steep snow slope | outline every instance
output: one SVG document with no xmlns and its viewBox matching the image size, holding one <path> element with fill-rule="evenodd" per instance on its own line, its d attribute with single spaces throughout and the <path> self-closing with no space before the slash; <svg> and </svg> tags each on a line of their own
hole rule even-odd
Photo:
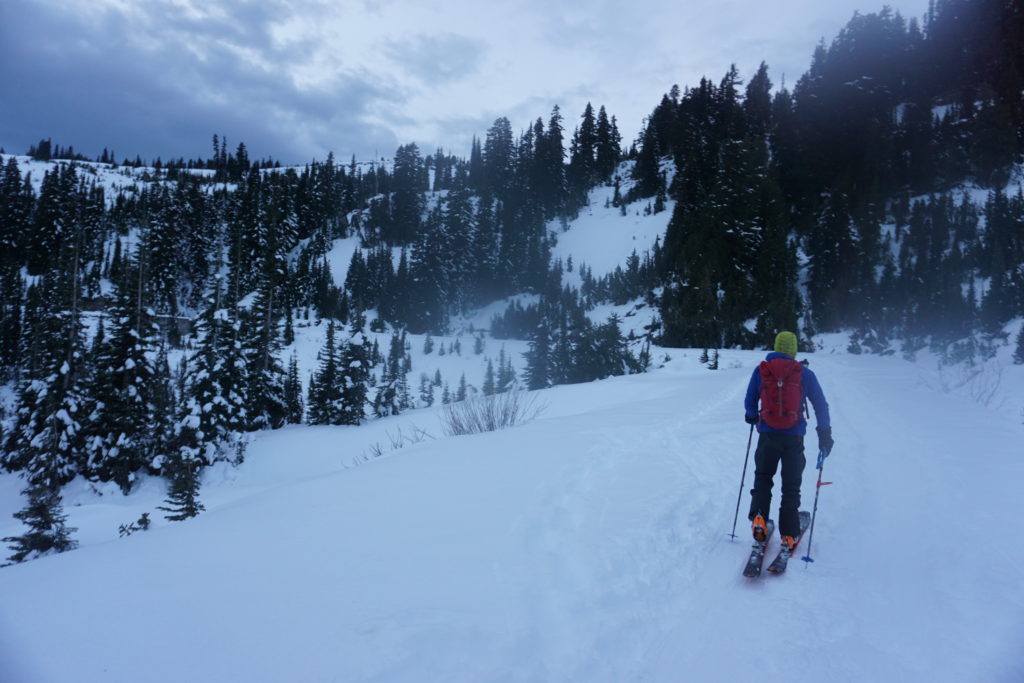
<svg viewBox="0 0 1024 683">
<path fill-rule="evenodd" d="M 898 359 L 819 354 L 810 357 L 832 404 L 836 442 L 820 504 L 811 566 L 794 560 L 787 575 L 750 582 L 740 576 L 748 542 L 728 540 L 747 438 L 740 401 L 758 353 L 725 351 L 719 372 L 708 372 L 682 351 L 664 368 L 648 374 L 538 392 L 549 407 L 539 419 L 517 429 L 469 437 L 440 438 L 433 411 L 416 411 L 358 428 L 292 428 L 259 436 L 241 469 L 209 473 L 203 493 L 209 511 L 197 518 L 117 540 L 85 542 L 80 550 L 0 570 L 0 668 L 14 681 L 394 681 L 673 680 L 1008 681 L 1024 679 L 1024 604 L 1017 570 L 1023 563 L 1015 494 L 1024 471 L 1020 419 L 929 388 L 935 377 L 921 367 Z M 375 442 L 415 423 L 438 436 L 352 469 L 345 465 Z M 152 510 L 161 497 L 145 487 L 131 505 Z M 88 538 L 89 504 L 69 510 Z M 814 464 L 804 477 L 805 508 L 812 504 Z"/>
</svg>

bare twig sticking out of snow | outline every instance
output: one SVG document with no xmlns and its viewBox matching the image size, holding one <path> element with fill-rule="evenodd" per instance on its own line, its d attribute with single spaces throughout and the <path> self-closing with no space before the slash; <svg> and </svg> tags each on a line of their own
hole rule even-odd
<svg viewBox="0 0 1024 683">
<path fill-rule="evenodd" d="M 389 449 L 379 442 L 372 444 L 365 453 L 360 456 L 354 464 L 358 465 L 380 457 L 388 452 L 400 449 L 406 446 L 416 444 L 435 437 L 425 430 L 415 425 L 411 425 L 411 433 L 406 434 L 403 427 L 398 427 L 394 433 L 387 431 L 386 436 L 390 445 Z"/>
</svg>

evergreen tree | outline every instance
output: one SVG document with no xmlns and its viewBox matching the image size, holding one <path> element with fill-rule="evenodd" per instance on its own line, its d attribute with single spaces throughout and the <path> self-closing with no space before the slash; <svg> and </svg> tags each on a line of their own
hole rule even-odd
<svg viewBox="0 0 1024 683">
<path fill-rule="evenodd" d="M 53 268 L 67 265 L 67 261 L 61 254 L 67 251 L 69 245 L 76 243 L 80 238 L 78 215 L 80 207 L 76 190 L 78 179 L 74 164 L 63 164 L 45 173 L 28 232 L 24 237 L 23 245 L 27 248 L 25 259 L 29 274 L 40 275 Z"/>
<path fill-rule="evenodd" d="M 410 266 L 412 303 L 408 321 L 408 330 L 413 333 L 431 332 L 441 334 L 446 330 L 448 323 L 448 305 L 450 290 L 449 273 L 445 266 L 448 261 L 447 244 L 447 236 L 439 206 L 432 211 L 414 246 Z"/>
<path fill-rule="evenodd" d="M 427 407 L 433 406 L 434 400 L 434 386 L 427 374 L 421 372 L 420 381 L 420 385 L 419 389 L 420 393 L 420 402 L 422 406 Z"/>
<path fill-rule="evenodd" d="M 157 509 L 170 513 L 164 516 L 168 521 L 181 521 L 198 515 L 205 507 L 199 502 L 198 497 L 200 486 L 200 460 L 189 456 L 183 451 L 171 460 L 168 468 L 170 477 L 166 505 L 157 507 Z"/>
<path fill-rule="evenodd" d="M 508 197 L 513 185 L 514 161 L 515 155 L 512 130 L 509 120 L 504 117 L 500 117 L 493 123 L 486 136 L 482 154 L 483 172 L 483 185 L 485 193 L 503 200 Z"/>
<path fill-rule="evenodd" d="M 140 470 L 154 465 L 158 440 L 162 435 L 153 430 L 156 419 L 154 393 L 158 388 L 158 376 L 153 360 L 157 330 L 145 300 L 145 279 L 143 262 L 137 259 L 134 264 L 122 271 L 123 281 L 114 283 L 114 304 L 109 313 L 111 331 L 99 347 L 90 392 L 94 406 L 87 431 L 88 475 L 103 481 L 114 481 L 127 495 Z M 137 256 L 142 256 L 144 248 L 140 245 Z"/>
<path fill-rule="evenodd" d="M 349 336 L 340 353 L 341 405 L 340 424 L 359 425 L 365 418 L 365 411 L 373 362 L 373 354 L 372 345 L 364 333 L 364 322 L 362 316 L 355 316 L 351 325 Z"/>
<path fill-rule="evenodd" d="M 23 181 L 20 168 L 14 156 L 9 156 L 0 173 L 0 265 L 8 266 L 16 264 L 22 251 L 24 238 L 28 234 L 33 200 L 31 185 L 26 186 Z"/>
<path fill-rule="evenodd" d="M 488 359 L 482 390 L 485 397 L 496 393 L 495 374 L 492 361 Z"/>
<path fill-rule="evenodd" d="M 546 130 L 536 137 L 536 153 L 535 162 L 537 171 L 536 176 L 537 180 L 534 186 L 544 208 L 544 216 L 550 218 L 559 215 L 566 209 L 567 191 L 563 126 L 560 108 L 556 105 L 551 113 Z"/>
<path fill-rule="evenodd" d="M 381 377 L 374 400 L 374 412 L 379 418 L 399 414 L 406 406 L 408 392 L 403 365 L 404 357 L 405 334 L 395 330 L 391 338 L 388 356 L 385 360 Z"/>
<path fill-rule="evenodd" d="M 26 293 L 25 281 L 14 268 L 5 268 L 0 271 L 0 307 L 0 382 L 16 377 L 23 363 L 21 353 L 24 341 L 24 300 Z"/>
<path fill-rule="evenodd" d="M 568 171 L 570 188 L 574 200 L 579 206 L 586 202 L 586 193 L 597 181 L 596 154 L 598 139 L 597 124 L 592 105 L 588 103 L 581 117 L 582 121 L 574 134 L 570 150 L 570 162 Z"/>
<path fill-rule="evenodd" d="M 474 260 L 476 256 L 475 215 L 471 196 L 467 187 L 461 182 L 449 192 L 442 215 L 443 235 L 442 249 L 444 256 L 443 268 L 447 275 L 445 279 L 445 299 L 449 310 L 458 313 L 464 313 L 468 310 L 470 302 L 478 300 L 474 277 L 479 270 L 479 266 Z"/>
<path fill-rule="evenodd" d="M 468 276 L 474 287 L 473 294 L 468 303 L 473 304 L 481 304 L 491 301 L 497 297 L 502 285 L 499 279 L 500 229 L 493 196 L 485 194 L 478 199 L 475 220 L 475 230 L 472 234 L 470 263 L 475 267 L 475 271 Z"/>
<path fill-rule="evenodd" d="M 246 364 L 240 337 L 240 325 L 235 311 L 222 308 L 222 291 L 219 279 L 214 294 L 197 323 L 198 347 L 189 360 L 180 415 L 175 431 L 175 442 L 185 461 L 196 461 L 197 466 L 208 465 L 218 461 L 240 462 L 243 456 L 243 441 L 239 435 L 248 425 Z"/>
<path fill-rule="evenodd" d="M 622 375 L 637 370 L 636 360 L 629 351 L 627 343 L 621 332 L 620 326 L 621 322 L 617 315 L 613 314 L 605 323 L 599 326 L 595 331 L 596 340 L 595 347 L 598 364 L 596 370 L 596 378 L 602 378 Z"/>
<path fill-rule="evenodd" d="M 384 234 L 384 240 L 391 244 L 401 245 L 410 244 L 420 232 L 424 205 L 423 192 L 427 189 L 423 181 L 425 171 L 425 167 L 417 146 L 412 143 L 398 148 L 394 158 L 392 210 L 391 222 Z"/>
<path fill-rule="evenodd" d="M 243 314 L 240 332 L 246 368 L 246 394 L 248 398 L 248 429 L 252 430 L 281 428 L 287 421 L 288 408 L 286 394 L 286 373 L 280 362 L 280 341 L 278 335 L 277 316 L 274 304 L 275 292 L 268 284 L 259 293 L 250 311 Z"/>
<path fill-rule="evenodd" d="M 550 376 L 551 352 L 549 331 L 546 324 L 542 322 L 535 329 L 529 340 L 529 351 L 525 354 L 526 362 L 526 375 L 527 389 L 532 390 L 543 389 L 551 385 Z"/>
<path fill-rule="evenodd" d="M 163 472 L 164 467 L 174 452 L 175 421 L 178 414 L 178 404 L 166 344 L 162 344 L 156 358 L 153 385 L 150 390 L 151 402 L 152 459 L 146 464 L 149 470 Z"/>
<path fill-rule="evenodd" d="M 1024 326 L 1022 326 L 1016 338 L 1015 349 L 1013 356 L 1013 360 L 1015 364 L 1024 364 Z"/>
<path fill-rule="evenodd" d="M 18 403 L 13 428 L 8 435 L 2 460 L 3 466 L 11 471 L 25 470 L 29 482 L 57 491 L 84 468 L 83 422 L 86 418 L 87 395 L 85 381 L 87 375 L 77 294 L 78 268 L 73 266 L 70 278 L 46 277 L 42 285 L 43 297 L 52 307 L 38 326 L 32 329 L 33 345 L 39 346 L 39 364 L 28 373 L 19 390 Z M 71 259 L 77 260 L 77 248 Z"/>
<path fill-rule="evenodd" d="M 485 172 L 482 148 L 479 139 L 474 135 L 472 139 L 468 175 L 468 182 L 470 187 L 477 192 L 482 191 L 484 184 L 484 176 Z"/>
<path fill-rule="evenodd" d="M 301 424 L 304 416 L 304 405 L 302 395 L 302 387 L 299 375 L 297 353 L 293 352 L 289 365 L 288 372 L 284 385 L 286 409 L 286 423 L 293 424 Z"/>
<path fill-rule="evenodd" d="M 335 322 L 331 320 L 327 323 L 325 343 L 318 355 L 319 367 L 310 385 L 308 404 L 308 418 L 310 424 L 330 424 L 335 425 L 344 424 L 343 376 L 341 353 L 337 346 Z"/>
<path fill-rule="evenodd" d="M 495 381 L 495 393 L 503 393 L 512 389 L 516 381 L 516 375 L 511 362 L 511 358 L 507 356 L 502 348 L 499 354 L 499 360 L 498 369 Z"/>
<path fill-rule="evenodd" d="M 621 154 L 621 137 L 614 117 L 609 120 L 605 107 L 601 106 L 598 114 L 596 128 L 595 160 L 594 165 L 597 178 L 601 183 L 610 181 L 619 163 Z"/>
<path fill-rule="evenodd" d="M 6 537 L 2 539 L 14 552 L 8 559 L 13 563 L 19 563 L 29 559 L 34 559 L 54 552 L 59 553 L 74 549 L 79 544 L 70 537 L 76 528 L 66 526 L 66 516 L 63 512 L 60 494 L 45 485 L 32 485 L 23 492 L 29 497 L 26 508 L 12 515 L 29 527 L 29 531 L 19 536 Z"/>
<path fill-rule="evenodd" d="M 650 122 L 643 131 L 640 148 L 631 174 L 636 183 L 633 191 L 637 198 L 651 197 L 657 194 L 660 175 L 660 147 L 657 130 Z"/>
</svg>

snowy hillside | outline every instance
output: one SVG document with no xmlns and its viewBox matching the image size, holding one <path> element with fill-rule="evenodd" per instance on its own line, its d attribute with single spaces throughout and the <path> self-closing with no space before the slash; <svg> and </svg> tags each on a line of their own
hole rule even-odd
<svg viewBox="0 0 1024 683">
<path fill-rule="evenodd" d="M 760 353 L 723 350 L 719 372 L 704 370 L 693 353 L 673 350 L 671 362 L 650 373 L 540 391 L 546 410 L 529 424 L 502 432 L 443 438 L 435 409 L 413 411 L 358 427 L 294 427 L 258 434 L 241 468 L 208 470 L 201 495 L 208 512 L 184 523 L 166 524 L 155 510 L 165 494 L 156 480 L 126 498 L 69 490 L 66 503 L 81 549 L 0 570 L 0 659 L 5 681 L 673 681 L 677 680 L 1016 681 L 1024 679 L 1024 607 L 1017 570 L 1024 562 L 1015 492 L 1023 476 L 1020 366 L 1005 365 L 998 411 L 977 404 L 965 389 L 943 394 L 944 380 L 926 366 L 897 359 L 821 352 L 808 356 L 830 400 L 837 445 L 826 469 L 813 545 L 814 565 L 792 562 L 788 574 L 751 581 L 740 577 L 748 542 L 728 539 L 748 433 L 741 419 L 743 391 Z M 0 534 L 11 534 L 18 481 L 0 476 Z M 150 510 L 156 528 L 118 540 L 115 527 Z M 416 426 L 435 437 L 390 452 L 389 439 Z M 812 505 L 815 472 L 810 464 L 803 487 L 805 509 Z M 377 443 L 385 444 L 385 457 L 352 466 Z"/>
</svg>

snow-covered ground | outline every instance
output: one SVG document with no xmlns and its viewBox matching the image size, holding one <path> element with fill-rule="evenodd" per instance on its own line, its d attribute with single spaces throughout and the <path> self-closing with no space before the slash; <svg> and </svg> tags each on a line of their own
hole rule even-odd
<svg viewBox="0 0 1024 683">
<path fill-rule="evenodd" d="M 526 426 L 475 436 L 443 437 L 436 406 L 355 427 L 294 427 L 258 435 L 241 467 L 208 470 L 201 495 L 208 511 L 184 523 L 166 523 L 155 509 L 164 496 L 160 481 L 148 482 L 129 498 L 70 489 L 66 503 L 81 549 L 0 570 L 0 680 L 23 683 L 63 681 L 721 681 L 766 680 L 892 681 L 1024 681 L 1024 594 L 1020 593 L 1019 486 L 1024 477 L 1021 366 L 1002 365 L 1001 411 L 978 404 L 964 387 L 949 394 L 930 364 L 822 351 L 809 356 L 830 400 L 837 446 L 826 467 L 813 543 L 814 565 L 794 561 L 786 575 L 750 581 L 739 576 L 749 544 L 729 538 L 748 433 L 741 416 L 743 392 L 760 353 L 723 350 L 718 372 L 703 369 L 693 352 L 670 350 L 671 360 L 651 373 L 537 392 L 546 410 Z M 15 533 L 18 480 L 0 475 L 0 535 Z M 155 528 L 119 540 L 115 528 L 145 511 L 155 518 Z M 391 451 L 390 437 L 425 429 L 432 437 Z M 813 504 L 814 464 L 805 473 L 804 508 Z M 386 455 L 353 466 L 378 442 Z"/>
<path fill-rule="evenodd" d="M 256 435 L 240 468 L 221 465 L 205 471 L 201 497 L 207 512 L 184 523 L 167 523 L 157 509 L 166 496 L 163 480 L 145 479 L 131 495 L 77 481 L 65 489 L 65 505 L 81 549 L 0 570 L 0 683 L 123 681 L 715 681 L 803 679 L 838 681 L 1024 681 L 1024 601 L 1016 569 L 1024 565 L 1015 494 L 1024 473 L 1024 367 L 1011 364 L 1009 347 L 983 366 L 936 369 L 935 359 L 922 352 L 917 361 L 846 354 L 847 337 L 819 337 L 820 350 L 809 356 L 832 405 L 837 447 L 827 466 L 813 547 L 814 565 L 794 561 L 787 575 L 750 581 L 740 576 L 749 543 L 729 539 L 748 431 L 741 418 L 743 391 L 760 353 L 723 350 L 716 373 L 698 364 L 696 351 L 654 349 L 655 370 L 646 374 L 536 392 L 542 415 L 522 427 L 481 436 L 445 437 L 438 405 L 356 427 L 292 427 Z M 578 285 L 578 265 L 587 264 L 599 278 L 652 247 L 672 214 L 645 215 L 639 202 L 625 216 L 606 204 L 612 188 L 597 188 L 579 219 L 559 235 L 553 255 L 575 265 L 566 282 Z M 501 300 L 461 321 L 426 354 L 423 336 L 409 336 L 411 391 L 418 396 L 420 373 L 481 387 L 487 363 L 503 351 L 521 373 L 526 343 L 485 338 L 482 354 L 474 353 L 474 336 L 509 304 Z M 295 351 L 304 382 L 316 367 L 325 325 L 296 320 Z M 24 506 L 18 477 L 0 474 L 0 538 L 24 531 L 11 514 Z M 625 331 L 641 331 L 653 314 L 648 308 L 602 306 L 590 314 L 599 322 L 616 311 Z M 356 241 L 338 240 L 328 257 L 336 283 L 343 282 Z M 117 530 L 148 511 L 153 529 L 120 539 Z M 813 504 L 813 463 L 804 476 L 804 508 Z M 391 335 L 377 334 L 385 355 Z M 1012 341 L 1023 321 L 1006 328 Z M 122 178 L 100 180 L 113 189 Z"/>
</svg>

